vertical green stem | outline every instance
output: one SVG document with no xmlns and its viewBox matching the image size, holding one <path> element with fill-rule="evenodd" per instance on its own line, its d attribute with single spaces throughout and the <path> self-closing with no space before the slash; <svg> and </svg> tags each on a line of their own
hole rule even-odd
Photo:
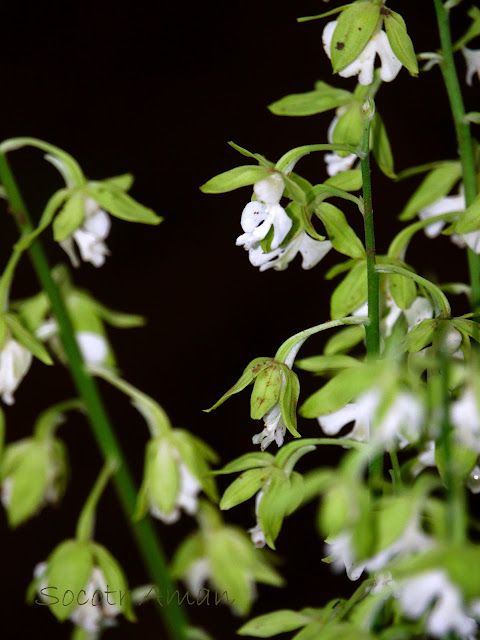
<svg viewBox="0 0 480 640">
<path fill-rule="evenodd" d="M 363 107 L 363 127 L 361 168 L 363 184 L 364 216 L 365 241 L 367 268 L 368 298 L 368 308 L 369 324 L 366 328 L 366 343 L 368 358 L 375 359 L 379 354 L 380 337 L 379 322 L 379 275 L 375 272 L 376 256 L 374 225 L 370 168 L 370 138 L 371 120 L 374 114 L 373 100 L 366 100 Z"/>
<path fill-rule="evenodd" d="M 115 486 L 128 523 L 132 529 L 133 534 L 148 573 L 158 588 L 164 591 L 173 591 L 170 577 L 166 565 L 166 560 L 152 523 L 148 518 L 136 523 L 132 519 L 136 503 L 136 489 L 127 464 L 104 407 L 94 379 L 88 374 L 76 341 L 72 324 L 60 293 L 51 275 L 49 264 L 38 238 L 32 244 L 29 251 L 38 279 L 51 301 L 52 309 L 57 321 L 64 350 L 67 356 L 73 381 L 79 394 L 86 406 L 90 424 L 99 447 L 106 461 L 117 460 L 119 467 L 114 478 Z M 32 233 L 32 225 L 27 211 L 4 153 L 0 153 L 0 180 L 6 192 L 11 212 L 22 234 Z M 181 640 L 185 638 L 187 623 L 183 609 L 173 600 L 170 606 L 160 609 L 172 639 Z"/>
<path fill-rule="evenodd" d="M 466 525 L 465 494 L 462 481 L 456 473 L 453 465 L 452 438 L 453 430 L 450 419 L 449 362 L 449 356 L 444 347 L 440 346 L 439 350 L 440 378 L 442 405 L 441 430 L 439 445 L 443 452 L 444 462 L 444 481 L 446 486 L 447 498 L 447 533 L 450 540 L 454 543 L 462 544 L 465 540 Z"/>
<path fill-rule="evenodd" d="M 448 11 L 444 6 L 442 0 L 434 0 L 443 58 L 441 69 L 449 100 L 455 127 L 458 146 L 462 167 L 466 203 L 467 207 L 472 203 L 476 196 L 476 179 L 475 160 L 469 122 L 465 120 L 465 109 L 461 90 L 455 66 Z M 472 307 L 474 311 L 480 311 L 480 257 L 468 248 L 468 259 L 472 292 Z"/>
<path fill-rule="evenodd" d="M 379 274 L 375 271 L 376 257 L 374 225 L 370 167 L 370 137 L 371 121 L 374 115 L 375 108 L 372 98 L 366 98 L 363 107 L 363 126 L 361 167 L 363 186 L 364 214 L 365 241 L 367 269 L 368 309 L 369 324 L 366 328 L 366 335 L 367 357 L 375 360 L 379 355 L 380 348 L 379 283 Z M 383 473 L 383 456 L 379 455 L 370 462 L 369 469 L 370 486 L 374 493 L 378 489 Z"/>
</svg>

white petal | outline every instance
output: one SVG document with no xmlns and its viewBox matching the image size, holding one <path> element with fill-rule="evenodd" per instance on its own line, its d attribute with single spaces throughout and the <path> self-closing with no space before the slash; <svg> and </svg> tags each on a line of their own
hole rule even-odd
<svg viewBox="0 0 480 640">
<path fill-rule="evenodd" d="M 70 236 L 65 239 L 59 242 L 59 244 L 63 250 L 67 253 L 73 267 L 78 268 L 80 265 L 80 261 L 76 253 L 73 240 L 73 236 Z"/>
<path fill-rule="evenodd" d="M 91 233 L 99 239 L 105 239 L 109 234 L 111 227 L 111 218 L 106 212 L 101 209 L 99 209 L 92 215 L 86 218 L 83 227 L 87 232 Z"/>
<path fill-rule="evenodd" d="M 105 261 L 105 256 L 109 254 L 108 247 L 92 233 L 83 230 L 83 228 L 79 228 L 73 233 L 73 237 L 75 240 L 79 249 L 81 257 L 84 262 L 89 262 L 98 268 L 103 265 Z"/>
<path fill-rule="evenodd" d="M 176 500 L 176 504 L 181 507 L 190 515 L 192 515 L 196 513 L 198 506 L 197 496 L 201 489 L 199 483 L 189 470 L 184 463 L 180 463 L 179 467 L 180 475 L 180 486 L 179 493 Z"/>
<path fill-rule="evenodd" d="M 458 195 L 452 196 L 446 196 L 419 211 L 418 215 L 421 220 L 425 220 L 446 213 L 461 211 L 464 211 L 466 207 L 464 193 L 459 193 Z M 439 221 L 433 223 L 425 228 L 425 234 L 430 237 L 437 237 L 445 225 L 445 221 Z"/>
<path fill-rule="evenodd" d="M 0 354 L 0 392 L 5 403 L 10 405 L 14 403 L 13 395 L 21 381 L 26 374 L 32 362 L 32 354 L 15 340 L 8 338 Z"/>
<path fill-rule="evenodd" d="M 331 43 L 335 29 L 337 25 L 337 21 L 335 20 L 327 23 L 323 31 L 322 36 L 322 41 L 323 47 L 327 55 L 331 60 Z"/>
<path fill-rule="evenodd" d="M 310 269 L 317 265 L 327 254 L 331 250 L 333 245 L 330 241 L 318 241 L 313 239 L 304 231 L 299 247 L 299 250 L 303 257 L 302 264 L 302 268 L 306 270 Z"/>
<path fill-rule="evenodd" d="M 247 233 L 251 233 L 258 225 L 264 221 L 268 214 L 267 208 L 264 203 L 257 201 L 251 201 L 244 208 L 241 217 L 241 228 Z"/>
<path fill-rule="evenodd" d="M 89 365 L 98 365 L 103 364 L 108 354 L 108 344 L 104 337 L 95 333 L 86 331 L 76 332 L 76 339 L 85 363 Z"/>
<path fill-rule="evenodd" d="M 332 176 L 344 171 L 350 170 L 352 166 L 357 158 L 356 154 L 350 154 L 345 157 L 342 157 L 337 154 L 333 152 L 324 155 L 324 159 L 326 163 L 327 175 Z"/>
<path fill-rule="evenodd" d="M 254 186 L 254 191 L 257 199 L 267 204 L 275 205 L 279 203 L 284 191 L 284 182 L 281 174 L 275 172 L 263 180 L 257 182 Z"/>
<path fill-rule="evenodd" d="M 480 230 L 475 231 L 465 234 L 463 234 L 462 237 L 464 241 L 470 248 L 475 254 L 480 254 Z"/>
<path fill-rule="evenodd" d="M 368 85 L 372 83 L 373 79 L 374 64 L 376 53 L 376 42 L 372 37 L 357 58 L 340 72 L 339 75 L 343 77 L 350 77 L 358 74 L 358 82 L 363 85 Z"/>
<path fill-rule="evenodd" d="M 350 422 L 354 421 L 358 414 L 358 408 L 357 403 L 349 403 L 341 409 L 328 415 L 316 417 L 323 431 L 328 435 L 335 435 L 339 433 L 343 427 L 344 427 Z"/>
<path fill-rule="evenodd" d="M 272 206 L 270 213 L 274 227 L 274 235 L 271 244 L 271 250 L 277 249 L 286 237 L 292 226 L 292 221 L 283 208 L 279 204 Z"/>
<path fill-rule="evenodd" d="M 405 316 L 410 330 L 422 322 L 422 321 L 433 317 L 433 308 L 430 302 L 426 297 L 418 296 L 409 308 L 404 311 Z"/>
<path fill-rule="evenodd" d="M 208 560 L 204 558 L 199 558 L 192 563 L 187 571 L 184 579 L 191 594 L 197 596 L 210 574 L 210 568 Z"/>
<path fill-rule="evenodd" d="M 465 58 L 467 66 L 466 75 L 466 80 L 467 84 L 471 86 L 473 83 L 473 77 L 476 73 L 480 79 L 480 50 L 473 50 L 465 47 L 461 50 Z"/>
</svg>

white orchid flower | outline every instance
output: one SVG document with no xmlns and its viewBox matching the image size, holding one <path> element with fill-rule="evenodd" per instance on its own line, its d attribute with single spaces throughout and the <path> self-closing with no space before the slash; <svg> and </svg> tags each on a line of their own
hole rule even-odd
<svg viewBox="0 0 480 640">
<path fill-rule="evenodd" d="M 266 538 L 260 523 L 258 517 L 259 506 L 264 494 L 266 489 L 270 483 L 270 481 L 268 481 L 261 490 L 257 492 L 255 502 L 255 512 L 257 520 L 256 526 L 248 530 L 251 536 L 251 538 L 253 543 L 256 548 L 263 548 L 266 544 Z"/>
<path fill-rule="evenodd" d="M 377 53 L 381 61 L 380 77 L 385 82 L 390 82 L 396 77 L 403 65 L 394 54 L 389 42 L 387 34 L 382 30 L 378 30 L 373 34 L 368 42 L 357 58 L 338 73 L 341 77 L 349 77 L 358 75 L 358 80 L 361 85 L 370 85 L 373 81 L 373 77 L 375 60 Z M 325 26 L 322 37 L 323 45 L 326 54 L 331 60 L 331 45 L 334 32 L 338 21 L 331 21 Z"/>
<path fill-rule="evenodd" d="M 323 431 L 328 435 L 337 435 L 342 428 L 353 422 L 353 429 L 344 437 L 363 442 L 371 441 L 381 445 L 387 450 L 394 445 L 399 448 L 403 448 L 418 439 L 424 421 L 425 413 L 423 406 L 411 392 L 398 392 L 388 408 L 379 417 L 378 412 L 380 408 L 382 397 L 381 389 L 373 389 L 364 393 L 354 402 L 348 404 L 339 410 L 330 414 L 316 417 Z"/>
<path fill-rule="evenodd" d="M 274 234 L 271 244 L 271 250 L 277 249 L 286 237 L 292 225 L 292 221 L 279 203 L 284 192 L 284 183 L 282 175 L 276 172 L 254 184 L 254 192 L 257 200 L 247 204 L 242 212 L 241 223 L 242 228 L 245 233 L 239 236 L 236 241 L 236 246 L 244 246 L 247 251 L 258 245 L 265 237 L 273 224 Z"/>
<path fill-rule="evenodd" d="M 193 515 L 197 512 L 198 506 L 198 495 L 201 489 L 201 486 L 183 462 L 179 462 L 179 473 L 180 477 L 179 488 L 175 501 L 175 507 L 167 514 L 161 511 L 159 507 L 154 502 L 150 500 L 150 511 L 151 515 L 167 524 L 171 524 L 177 522 L 180 517 L 182 508 L 188 515 Z"/>
<path fill-rule="evenodd" d="M 466 74 L 466 83 L 471 87 L 473 83 L 473 77 L 476 73 L 480 80 L 480 50 L 473 50 L 466 47 L 462 48 L 463 55 L 464 55 L 467 67 Z"/>
<path fill-rule="evenodd" d="M 99 366 L 104 364 L 109 352 L 109 346 L 105 337 L 93 332 L 87 331 L 76 331 L 75 337 L 83 359 L 86 364 L 90 366 Z M 37 337 L 43 341 L 47 341 L 51 349 L 58 354 L 63 354 L 63 349 L 58 334 L 58 324 L 54 318 L 49 318 L 38 327 L 35 333 Z"/>
<path fill-rule="evenodd" d="M 433 637 L 444 637 L 451 633 L 460 639 L 471 640 L 475 635 L 478 626 L 467 610 L 460 590 L 450 580 L 446 573 L 439 569 L 432 569 L 398 583 L 397 593 L 399 604 L 405 616 L 412 619 L 419 619 L 427 613 L 426 620 L 426 630 Z"/>
<path fill-rule="evenodd" d="M 104 574 L 98 566 L 94 566 L 92 570 L 90 577 L 83 591 L 82 596 L 84 603 L 75 608 L 69 618 L 72 622 L 94 636 L 103 629 L 114 624 L 114 619 L 120 612 L 119 608 L 114 604 L 110 604 L 107 598 L 103 597 L 108 588 Z M 48 588 L 48 583 L 43 577 L 46 573 L 48 566 L 46 562 L 42 562 L 37 565 L 34 570 L 34 577 L 39 579 L 38 592 L 41 599 L 46 600 L 49 596 L 42 595 L 42 590 Z"/>
<path fill-rule="evenodd" d="M 480 453 L 480 418 L 479 407 L 475 392 L 472 388 L 467 388 L 460 397 L 459 399 L 452 403 L 450 410 L 450 419 L 455 431 L 455 436 L 459 443 L 468 448 L 476 451 Z"/>
<path fill-rule="evenodd" d="M 30 367 L 32 360 L 32 353 L 12 338 L 8 337 L 0 353 L 0 393 L 3 401 L 8 405 L 12 405 L 15 401 L 13 395 L 22 380 Z"/>
<path fill-rule="evenodd" d="M 111 220 L 109 214 L 98 206 L 96 201 L 91 198 L 86 198 L 84 204 L 84 210 L 85 218 L 83 224 L 68 237 L 59 243 L 61 247 L 65 250 L 69 257 L 73 266 L 78 268 L 80 261 L 75 250 L 74 240 L 78 248 L 81 259 L 85 262 L 89 262 L 96 267 L 102 266 L 105 261 L 105 256 L 109 255 L 109 250 L 103 241 L 108 237 L 111 227 Z"/>
<path fill-rule="evenodd" d="M 343 532 L 334 537 L 327 539 L 326 544 L 325 551 L 328 555 L 328 559 L 334 572 L 339 573 L 345 569 L 349 579 L 355 581 L 359 579 L 365 569 L 365 564 L 360 562 L 355 562 L 354 557 L 354 552 L 352 540 L 352 534 L 349 532 Z"/>
<path fill-rule="evenodd" d="M 280 403 L 278 402 L 263 416 L 264 428 L 260 433 L 253 436 L 252 441 L 253 444 L 260 444 L 262 452 L 264 451 L 274 440 L 279 448 L 283 445 L 286 430 L 286 426 L 283 420 L 281 410 Z"/>
<path fill-rule="evenodd" d="M 357 155 L 352 153 L 344 157 L 341 156 L 335 152 L 330 152 L 324 155 L 324 160 L 326 163 L 327 172 L 330 177 L 344 171 L 350 170 L 357 159 Z M 328 143 L 333 144 L 333 133 L 339 119 L 346 111 L 347 107 L 342 106 L 336 109 L 336 114 L 329 126 L 327 133 Z"/>
<path fill-rule="evenodd" d="M 302 268 L 306 270 L 310 269 L 317 265 L 326 255 L 332 247 L 331 241 L 326 240 L 322 241 L 314 240 L 303 230 L 284 247 L 280 247 L 265 254 L 260 244 L 253 245 L 249 251 L 249 260 L 253 266 L 258 266 L 260 271 L 264 271 L 271 268 L 278 271 L 285 270 L 299 252 L 302 256 Z"/>
<path fill-rule="evenodd" d="M 446 196 L 419 211 L 418 215 L 421 220 L 426 220 L 446 213 L 466 211 L 466 204 L 463 185 L 461 185 L 457 195 L 450 196 Z M 462 234 L 453 233 L 450 237 L 452 242 L 461 248 L 468 246 L 475 253 L 480 254 L 480 230 Z M 431 238 L 437 237 L 440 234 L 446 223 L 445 221 L 437 221 L 425 227 L 424 231 L 427 236 Z"/>
</svg>

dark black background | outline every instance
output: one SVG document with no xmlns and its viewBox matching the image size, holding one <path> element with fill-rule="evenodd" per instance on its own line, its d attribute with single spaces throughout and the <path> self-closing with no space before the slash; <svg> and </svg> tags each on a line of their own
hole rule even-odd
<svg viewBox="0 0 480 640">
<path fill-rule="evenodd" d="M 110 332 L 125 378 L 157 398 L 177 426 L 186 427 L 216 448 L 224 462 L 252 448 L 251 437 L 262 428 L 248 418 L 248 391 L 241 394 L 212 414 L 201 413 L 230 385 L 253 356 L 272 355 L 283 340 L 295 332 L 328 319 L 328 300 L 334 284 L 323 279 L 326 268 L 340 259 L 332 253 L 310 273 L 301 270 L 298 259 L 284 272 L 258 272 L 235 244 L 242 209 L 252 193 L 247 189 L 220 196 L 204 196 L 197 188 L 212 176 L 245 161 L 225 143 L 230 139 L 273 160 L 295 145 L 324 142 L 332 113 L 305 119 L 281 119 L 270 114 L 265 106 L 285 94 L 310 90 L 317 79 L 331 81 L 331 68 L 320 43 L 324 21 L 297 25 L 294 18 L 324 11 L 329 5 L 311 0 L 295 3 L 272 0 L 236 3 L 156 3 L 101 0 L 70 5 L 20 1 L 0 3 L 0 77 L 2 138 L 29 134 L 61 146 L 75 156 L 88 176 L 96 180 L 130 170 L 137 178 L 131 194 L 166 218 L 160 227 L 141 227 L 115 220 L 108 243 L 112 253 L 102 270 L 83 264 L 75 279 L 110 307 L 147 315 L 147 328 Z M 68 638 L 69 624 L 59 626 L 45 608 L 24 606 L 24 593 L 34 567 L 63 539 L 73 534 L 77 515 L 102 463 L 87 424 L 75 416 L 60 431 L 70 450 L 73 472 L 69 488 L 60 509 L 47 509 L 16 532 L 9 532 L 2 515 L 1 639 Z M 376 100 L 388 129 L 398 169 L 436 159 L 455 156 L 455 142 L 438 67 L 414 80 L 402 69 L 395 82 L 383 86 Z M 288 589 L 261 588 L 254 615 L 281 607 L 315 606 L 336 595 L 350 593 L 353 586 L 321 564 L 322 544 L 313 532 L 314 507 L 288 520 L 278 542 Z M 59 367 L 48 369 L 37 361 L 16 394 L 16 406 L 6 409 L 8 441 L 29 435 L 35 416 L 52 403 L 73 395 L 69 376 Z M 107 490 L 98 513 L 97 538 L 120 559 L 134 587 L 147 579 L 112 489 Z M 38 151 L 12 153 L 12 163 L 34 218 L 61 181 Z M 409 260 L 427 277 L 434 271 L 442 282 L 466 278 L 465 256 L 442 237 L 434 243 L 420 236 L 412 244 Z M 374 200 L 379 252 L 385 251 L 394 233 L 401 228 L 395 218 L 419 179 L 394 184 L 374 169 Z M 147 428 L 123 396 L 101 384 L 113 422 L 139 482 Z M 394 2 L 390 6 L 404 15 L 417 52 L 434 50 L 438 46 L 432 2 Z M 191 620 L 208 628 L 217 637 L 232 638 L 241 621 L 231 616 L 225 607 L 191 607 Z M 123 622 L 106 637 L 131 638 L 162 638 L 166 636 L 151 603 L 141 608 L 137 627 Z M 157 526 L 168 556 L 194 523 L 187 515 L 175 527 Z M 12 296 L 30 295 L 38 291 L 35 276 L 26 259 L 19 269 Z M 322 156 L 317 153 L 296 168 L 317 183 L 326 178 Z M 16 238 L 16 229 L 4 210 L 0 243 L 4 263 Z M 253 503 L 226 515 L 246 528 L 254 523 Z M 45 238 L 52 263 L 66 259 L 47 233 Z M 336 462 L 331 450 L 314 454 L 310 465 Z M 478 110 L 478 84 L 466 92 L 468 108 Z M 317 353 L 325 339 L 316 338 L 303 349 L 304 355 Z M 319 434 L 316 423 L 302 421 L 299 428 L 304 435 Z M 307 376 L 301 376 L 303 399 L 316 386 Z M 469 24 L 456 9 L 455 36 Z M 352 89 L 356 81 L 336 78 L 334 84 Z M 357 212 L 348 213 L 359 229 Z M 464 63 L 458 60 L 463 81 Z"/>
</svg>

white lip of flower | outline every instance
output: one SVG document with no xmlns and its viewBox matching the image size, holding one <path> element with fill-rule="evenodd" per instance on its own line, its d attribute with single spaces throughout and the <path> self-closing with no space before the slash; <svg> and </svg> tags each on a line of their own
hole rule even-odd
<svg viewBox="0 0 480 640">
<path fill-rule="evenodd" d="M 350 154 L 345 157 L 342 157 L 335 152 L 330 152 L 324 155 L 324 160 L 326 163 L 327 175 L 333 176 L 341 172 L 351 169 L 357 158 L 356 154 Z M 327 133 L 327 139 L 330 144 L 333 144 L 333 132 L 337 124 L 339 119 L 346 111 L 346 107 L 342 106 L 342 107 L 337 108 L 335 116 L 329 126 Z"/>
<path fill-rule="evenodd" d="M 257 200 L 248 203 L 243 210 L 241 218 L 241 226 L 245 233 L 239 236 L 236 241 L 237 246 L 244 246 L 248 250 L 265 238 L 272 225 L 274 226 L 274 234 L 271 244 L 271 249 L 277 249 L 286 237 L 292 225 L 292 221 L 279 203 L 283 194 L 284 184 L 282 176 L 278 173 L 273 173 L 266 178 L 254 184 L 254 192 Z"/>
<path fill-rule="evenodd" d="M 121 612 L 115 604 L 109 604 L 106 598 L 102 597 L 101 602 L 98 594 L 95 594 L 95 600 L 92 599 L 95 591 L 100 591 L 103 596 L 107 589 L 106 581 L 103 572 L 97 567 L 93 567 L 90 577 L 85 587 L 84 600 L 89 600 L 85 604 L 77 606 L 69 617 L 72 622 L 86 631 L 91 634 L 95 634 L 102 628 L 113 625 L 113 618 Z M 42 590 L 47 588 L 46 573 L 49 567 L 45 561 L 37 564 L 34 570 L 34 577 L 39 579 L 38 591 L 40 598 L 45 600 L 48 596 L 42 595 Z"/>
<path fill-rule="evenodd" d="M 270 483 L 270 481 L 268 481 L 261 490 L 257 492 L 255 502 L 255 513 L 257 518 L 257 522 L 255 527 L 249 529 L 249 533 L 251 534 L 251 538 L 256 548 L 262 548 L 266 545 L 266 541 L 264 532 L 258 519 L 258 513 L 260 502 L 264 494 L 266 489 Z"/>
<path fill-rule="evenodd" d="M 325 551 L 330 556 L 333 572 L 340 573 L 345 569 L 349 579 L 355 581 L 359 579 L 365 568 L 365 563 L 354 562 L 354 554 L 352 546 L 352 534 L 348 532 L 344 532 L 327 541 Z"/>
<path fill-rule="evenodd" d="M 466 75 L 466 83 L 471 87 L 473 83 L 473 77 L 476 73 L 480 80 L 480 50 L 473 50 L 466 47 L 461 49 L 465 58 L 467 66 Z"/>
<path fill-rule="evenodd" d="M 32 353 L 12 338 L 7 338 L 0 353 L 0 393 L 3 401 L 8 405 L 12 405 L 15 401 L 13 395 L 22 380 L 30 367 L 32 360 Z"/>
<path fill-rule="evenodd" d="M 0 500 L 3 506 L 7 508 L 10 503 L 13 487 L 13 481 L 11 477 L 6 477 L 0 487 Z"/>
<path fill-rule="evenodd" d="M 455 633 L 459 638 L 466 639 L 474 637 L 477 627 L 475 620 L 466 613 L 461 592 L 449 579 L 444 570 L 436 569 L 425 572 L 401 582 L 398 586 L 398 597 L 400 606 L 406 616 L 415 619 L 422 617 L 435 600 L 434 606 L 428 614 L 426 620 L 426 629 L 431 636 L 442 637 L 451 632 Z"/>
<path fill-rule="evenodd" d="M 468 388 L 459 399 L 452 403 L 450 411 L 451 422 L 455 430 L 455 436 L 461 444 L 480 453 L 480 417 L 478 403 L 473 388 Z"/>
<path fill-rule="evenodd" d="M 326 255 L 333 246 L 329 240 L 319 241 L 312 239 L 305 231 L 301 231 L 286 247 L 280 247 L 268 253 L 264 253 L 260 244 L 253 245 L 249 251 L 249 259 L 252 265 L 260 267 L 261 272 L 271 268 L 278 271 L 285 270 L 290 262 L 295 258 L 299 251 L 302 256 L 302 268 L 306 270 L 310 269 L 317 265 Z"/>
<path fill-rule="evenodd" d="M 158 506 L 150 502 L 150 511 L 151 515 L 161 520 L 167 524 L 171 524 L 179 520 L 181 507 L 188 515 L 194 515 L 198 507 L 198 500 L 197 496 L 201 489 L 201 487 L 196 479 L 191 473 L 187 467 L 183 462 L 179 462 L 180 486 L 175 501 L 175 505 L 171 512 L 166 514 L 159 509 Z"/>
<path fill-rule="evenodd" d="M 335 435 L 350 422 L 354 422 L 353 429 L 344 437 L 363 442 L 371 440 L 383 445 L 387 450 L 394 444 L 399 448 L 403 448 L 413 441 L 417 441 L 424 419 L 424 410 L 422 405 L 411 393 L 399 392 L 384 414 L 377 420 L 376 415 L 381 399 L 381 392 L 377 389 L 372 389 L 360 395 L 358 399 L 337 411 L 325 416 L 318 416 L 317 419 L 323 431 L 328 435 Z"/>
<path fill-rule="evenodd" d="M 430 439 L 425 445 L 425 447 L 422 452 L 418 455 L 417 462 L 411 471 L 412 476 L 416 477 L 420 473 L 427 467 L 436 467 L 435 450 L 435 441 Z"/>
<path fill-rule="evenodd" d="M 342 70 L 338 73 L 342 77 L 350 77 L 358 74 L 358 80 L 361 85 L 370 85 L 373 81 L 374 66 L 376 55 L 380 56 L 381 62 L 380 77 L 385 83 L 394 80 L 403 65 L 394 54 L 389 42 L 387 34 L 382 30 L 378 30 L 370 39 L 357 58 Z M 334 32 L 337 25 L 337 21 L 331 21 L 325 26 L 322 37 L 323 46 L 327 55 L 331 60 L 331 45 Z"/>
<path fill-rule="evenodd" d="M 252 441 L 253 444 L 260 444 L 262 452 L 274 441 L 276 442 L 278 447 L 282 447 L 286 431 L 286 426 L 283 421 L 281 411 L 280 403 L 278 402 L 263 416 L 264 424 L 264 429 L 260 433 L 253 436 Z"/>
<path fill-rule="evenodd" d="M 65 250 L 69 257 L 73 266 L 78 267 L 80 263 L 74 247 L 74 239 L 78 247 L 81 259 L 85 262 L 89 262 L 96 267 L 100 267 L 104 264 L 106 255 L 109 255 L 109 250 L 103 241 L 108 237 L 111 227 L 111 219 L 107 212 L 100 208 L 93 198 L 87 198 L 84 205 L 85 211 L 85 219 L 82 225 L 72 233 L 72 235 L 63 240 L 59 244 Z"/>
</svg>

